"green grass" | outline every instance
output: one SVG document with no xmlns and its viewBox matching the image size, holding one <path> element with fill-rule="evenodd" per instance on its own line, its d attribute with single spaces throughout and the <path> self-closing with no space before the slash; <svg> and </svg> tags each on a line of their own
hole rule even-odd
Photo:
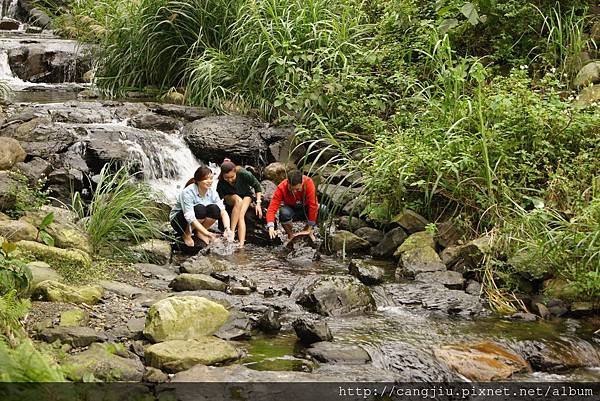
<svg viewBox="0 0 600 401">
<path fill-rule="evenodd" d="M 160 236 L 158 216 L 160 212 L 152 198 L 151 190 L 144 184 L 135 181 L 135 176 L 129 173 L 128 166 L 123 166 L 115 170 L 113 164 L 106 164 L 101 171 L 99 180 L 93 194 L 91 202 L 86 206 L 83 202 L 79 193 L 75 193 L 73 197 L 72 206 L 81 219 L 95 251 L 109 250 L 119 255 L 124 254 L 129 244 Z"/>
</svg>

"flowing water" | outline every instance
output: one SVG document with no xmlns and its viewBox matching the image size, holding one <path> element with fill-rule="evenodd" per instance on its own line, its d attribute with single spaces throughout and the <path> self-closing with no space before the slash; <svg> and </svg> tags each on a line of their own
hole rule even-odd
<svg viewBox="0 0 600 401">
<path fill-rule="evenodd" d="M 418 378 L 419 370 L 425 377 L 434 365 L 433 349 L 446 345 L 493 341 L 516 350 L 537 346 L 545 349 L 548 362 L 555 362 L 556 371 L 525 373 L 513 379 L 538 381 L 583 380 L 600 381 L 600 340 L 592 334 L 600 326 L 600 322 L 591 320 L 555 319 L 550 321 L 518 322 L 495 316 L 470 319 L 448 316 L 404 305 L 396 305 L 384 295 L 382 286 L 372 288 L 378 306 L 376 311 L 362 316 L 325 318 L 333 333 L 336 343 L 361 345 L 369 354 L 375 367 L 391 371 L 411 365 Z M 187 146 L 179 132 L 172 133 L 144 130 L 137 131 L 127 130 L 127 120 L 121 120 L 97 125 L 93 127 L 124 131 L 118 141 L 127 148 L 130 159 L 139 164 L 145 181 L 171 203 L 185 181 L 192 176 L 199 163 Z M 257 283 L 259 292 L 268 288 L 289 289 L 302 277 L 311 274 L 337 274 L 347 272 L 347 261 L 325 256 L 318 261 L 306 260 L 295 261 L 286 258 L 284 248 L 272 249 L 248 246 L 246 250 L 226 256 L 234 266 Z M 245 343 L 246 357 L 240 362 L 253 369 L 275 370 L 319 371 L 319 365 L 303 356 L 304 347 L 299 344 L 287 325 L 288 330 L 273 336 L 260 335 Z M 57 85 L 38 85 L 22 81 L 14 76 L 8 62 L 7 44 L 12 40 L 0 40 L 0 79 L 6 80 L 16 91 L 16 101 L 30 103 L 45 103 L 62 102 L 75 98 L 78 88 L 69 84 Z M 2 15 L 10 12 L 13 1 L 2 1 Z M 85 152 L 85 135 L 81 135 L 79 151 Z M 388 265 L 388 281 L 393 277 L 393 266 Z M 356 366 L 357 374 L 364 368 Z"/>
</svg>

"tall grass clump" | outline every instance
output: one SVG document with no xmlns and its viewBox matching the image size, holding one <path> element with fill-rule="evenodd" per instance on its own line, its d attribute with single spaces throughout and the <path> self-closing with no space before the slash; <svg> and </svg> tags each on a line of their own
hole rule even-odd
<svg viewBox="0 0 600 401">
<path fill-rule="evenodd" d="M 85 206 L 78 192 L 73 195 L 72 207 L 81 219 L 95 251 L 110 250 L 120 254 L 124 254 L 127 244 L 140 242 L 146 239 L 156 237 L 160 234 L 158 218 L 159 211 L 151 196 L 151 192 L 148 186 L 135 180 L 135 175 L 129 174 L 129 166 L 125 165 L 117 169 L 111 164 L 107 164 L 101 169 L 98 182 L 89 205 Z"/>
</svg>

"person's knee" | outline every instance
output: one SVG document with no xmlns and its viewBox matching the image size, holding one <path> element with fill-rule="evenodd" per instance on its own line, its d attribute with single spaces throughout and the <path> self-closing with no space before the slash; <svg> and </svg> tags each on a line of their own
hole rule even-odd
<svg viewBox="0 0 600 401">
<path fill-rule="evenodd" d="M 194 208 L 195 216 L 197 220 L 204 220 L 207 216 L 207 209 L 204 205 L 198 204 L 199 205 L 195 205 Z"/>
<path fill-rule="evenodd" d="M 215 204 L 211 204 L 206 207 L 206 216 L 213 219 L 219 219 L 220 215 L 220 208 Z"/>
<path fill-rule="evenodd" d="M 279 214 L 279 218 L 280 222 L 285 223 L 291 222 L 292 221 L 294 216 L 294 212 L 292 208 L 285 206 L 280 209 Z"/>
</svg>

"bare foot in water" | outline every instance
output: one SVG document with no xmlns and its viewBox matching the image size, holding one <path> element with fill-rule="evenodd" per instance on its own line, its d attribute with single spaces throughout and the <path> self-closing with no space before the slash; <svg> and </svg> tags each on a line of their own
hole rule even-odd
<svg viewBox="0 0 600 401">
<path fill-rule="evenodd" d="M 194 245 L 194 241 L 191 235 L 183 233 L 182 238 L 186 246 L 191 247 L 195 246 Z"/>
</svg>

